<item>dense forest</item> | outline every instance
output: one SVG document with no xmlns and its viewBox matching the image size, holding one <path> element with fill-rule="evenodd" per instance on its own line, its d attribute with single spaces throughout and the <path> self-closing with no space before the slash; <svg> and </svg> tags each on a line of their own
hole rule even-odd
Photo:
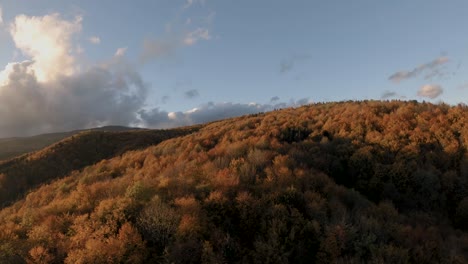
<svg viewBox="0 0 468 264">
<path fill-rule="evenodd" d="M 119 143 L 104 144 L 101 138 L 81 136 L 67 139 L 42 151 L 0 164 L 0 189 L 10 196 L 4 201 L 17 200 L 0 211 L 0 263 L 357 263 L 468 263 L 468 106 L 394 101 L 363 101 L 315 104 L 219 121 L 196 127 L 158 133 L 158 140 L 128 148 L 128 140 L 149 136 L 145 134 L 119 135 Z M 28 192 L 14 197 L 12 188 Z M 101 132 L 100 136 L 113 134 Z"/>
</svg>

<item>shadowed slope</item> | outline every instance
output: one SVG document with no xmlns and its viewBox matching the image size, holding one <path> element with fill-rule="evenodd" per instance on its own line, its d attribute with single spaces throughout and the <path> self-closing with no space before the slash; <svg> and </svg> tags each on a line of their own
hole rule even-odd
<svg viewBox="0 0 468 264">
<path fill-rule="evenodd" d="M 20 137 L 4 138 L 0 138 L 0 160 L 3 160 L 15 157 L 29 152 L 36 151 L 48 146 L 61 140 L 84 131 L 111 131 L 115 132 L 122 131 L 138 130 L 140 128 L 134 128 L 118 126 L 106 126 L 104 127 L 96 128 L 84 130 L 78 130 L 66 132 L 58 133 L 52 133 L 44 134 L 28 137 Z"/>
<path fill-rule="evenodd" d="M 103 159 L 110 158 L 116 155 L 120 155 L 126 151 L 140 149 L 160 142 L 170 138 L 188 134 L 199 129 L 196 127 L 177 129 L 167 130 L 140 130 L 116 132 L 100 131 L 95 130 L 82 132 L 65 139 L 42 150 L 4 161 L 0 161 L 0 204 L 4 205 L 10 201 L 22 196 L 23 193 L 39 184 L 65 176 L 74 170 L 78 170 L 86 166 L 91 165 Z"/>
</svg>

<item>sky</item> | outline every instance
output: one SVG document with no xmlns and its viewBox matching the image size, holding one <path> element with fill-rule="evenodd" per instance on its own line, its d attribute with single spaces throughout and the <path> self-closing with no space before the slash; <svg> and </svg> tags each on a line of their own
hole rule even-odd
<svg viewBox="0 0 468 264">
<path fill-rule="evenodd" d="M 152 0 L 141 1 L 89 0 L 0 0 L 0 137 L 22 136 L 108 125 L 120 125 L 156 128 L 166 128 L 195 124 L 240 115 L 317 102 L 351 100 L 423 100 L 433 102 L 468 103 L 468 31 L 467 1 L 405 0 L 384 1 L 366 0 L 342 1 L 288 0 Z"/>
</svg>

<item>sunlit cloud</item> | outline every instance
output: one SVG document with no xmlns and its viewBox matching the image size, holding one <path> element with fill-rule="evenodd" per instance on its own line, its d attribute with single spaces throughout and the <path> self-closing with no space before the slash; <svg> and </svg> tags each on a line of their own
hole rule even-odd
<svg viewBox="0 0 468 264">
<path fill-rule="evenodd" d="M 75 59 L 72 54 L 73 46 L 71 42 L 72 36 L 81 31 L 81 16 L 72 21 L 62 20 L 59 14 L 55 13 L 41 17 L 30 17 L 23 15 L 17 16 L 10 27 L 10 33 L 16 46 L 24 55 L 29 56 L 34 63 L 31 66 L 34 71 L 36 76 L 39 81 L 47 81 L 55 78 L 61 75 L 69 76 L 76 72 L 75 63 Z"/>
<path fill-rule="evenodd" d="M 119 57 L 124 56 L 127 50 L 127 48 L 125 47 L 121 47 L 123 48 L 118 48 L 116 51 L 114 56 Z"/>
<path fill-rule="evenodd" d="M 440 85 L 428 84 L 426 85 L 424 85 L 418 90 L 417 95 L 421 97 L 426 97 L 432 99 L 436 98 L 442 94 L 443 93 L 443 89 Z"/>
<path fill-rule="evenodd" d="M 75 57 L 80 54 L 72 52 L 77 49 L 72 42 L 81 31 L 82 21 L 80 17 L 70 20 L 65 20 L 58 13 L 39 17 L 21 15 L 16 17 L 9 30 L 14 43 L 28 60 L 8 63 L 0 73 L 0 137 L 29 135 L 54 131 L 63 131 L 112 124 L 129 125 L 138 122 L 137 113 L 144 105 L 147 92 L 147 86 L 138 73 L 122 59 L 108 63 L 105 67 L 98 65 L 82 65 L 78 63 L 82 59 Z"/>
</svg>

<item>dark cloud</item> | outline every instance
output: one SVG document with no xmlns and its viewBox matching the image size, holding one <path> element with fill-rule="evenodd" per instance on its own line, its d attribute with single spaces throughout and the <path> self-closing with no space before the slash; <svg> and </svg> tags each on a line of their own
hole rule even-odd
<svg viewBox="0 0 468 264">
<path fill-rule="evenodd" d="M 161 101 L 164 105 L 165 104 L 169 101 L 170 97 L 166 95 L 167 96 L 163 96 L 161 99 Z"/>
<path fill-rule="evenodd" d="M 280 73 L 286 73 L 292 70 L 294 66 L 294 61 L 290 59 L 286 60 L 281 61 L 280 66 Z"/>
<path fill-rule="evenodd" d="M 304 55 L 298 55 L 283 59 L 280 63 L 280 73 L 287 73 L 293 70 L 296 65 L 298 62 L 302 62 L 307 60 L 310 59 L 310 56 L 306 54 L 302 54 Z"/>
<path fill-rule="evenodd" d="M 399 95 L 395 92 L 390 91 L 386 91 L 382 94 L 381 99 L 386 99 L 396 97 Z"/>
<path fill-rule="evenodd" d="M 417 95 L 421 97 L 426 97 L 432 99 L 434 99 L 441 95 L 443 93 L 443 89 L 440 85 L 428 84 L 423 86 L 418 90 Z"/>
<path fill-rule="evenodd" d="M 199 96 L 199 92 L 195 89 L 193 89 L 186 91 L 184 94 L 185 98 L 190 99 L 194 98 Z"/>
<path fill-rule="evenodd" d="M 129 125 L 138 121 L 136 112 L 143 106 L 147 92 L 147 88 L 138 73 L 128 68 L 92 68 L 85 72 L 70 76 L 63 76 L 52 82 L 42 83 L 37 81 L 34 72 L 30 71 L 31 61 L 15 64 L 8 78 L 8 83 L 0 87 L 0 133 L 0 137 L 11 136 L 29 135 L 53 131 L 61 131 L 112 124 L 119 125 Z"/>
<path fill-rule="evenodd" d="M 277 96 L 275 96 L 271 98 L 270 101 L 270 102 L 274 103 L 272 102 L 275 102 L 279 101 L 280 98 Z"/>
<path fill-rule="evenodd" d="M 425 76 L 435 76 L 438 74 L 433 72 L 437 71 L 437 67 L 444 64 L 448 62 L 450 60 L 446 57 L 440 57 L 432 61 L 421 65 L 417 67 L 410 71 L 400 71 L 393 74 L 388 78 L 390 80 L 397 83 L 403 80 L 409 79 L 415 77 L 419 75 L 423 72 L 427 70 L 432 70 Z"/>
</svg>

